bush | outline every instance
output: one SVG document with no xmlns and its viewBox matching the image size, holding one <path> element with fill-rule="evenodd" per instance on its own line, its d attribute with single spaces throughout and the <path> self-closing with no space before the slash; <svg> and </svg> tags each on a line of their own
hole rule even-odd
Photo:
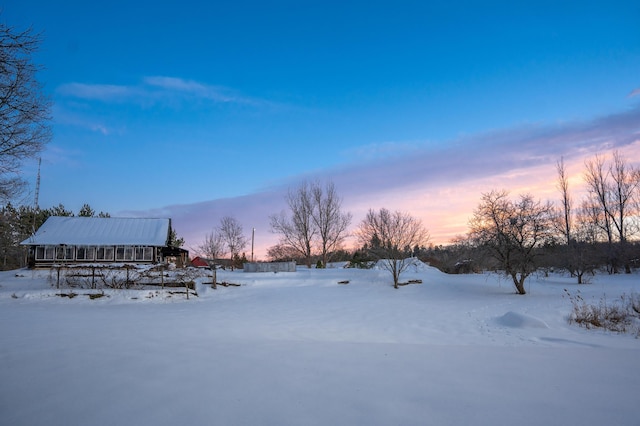
<svg viewBox="0 0 640 426">
<path fill-rule="evenodd" d="M 629 295 L 623 294 L 619 299 L 612 302 L 607 301 L 605 296 L 601 297 L 597 304 L 589 304 L 584 300 L 579 291 L 576 295 L 572 295 L 567 289 L 564 289 L 566 295 L 569 299 L 572 305 L 572 311 L 569 317 L 569 323 L 575 323 L 588 329 L 597 328 L 602 328 L 606 330 L 622 333 L 628 332 L 635 333 L 636 337 L 640 337 L 640 296 L 636 294 Z"/>
</svg>

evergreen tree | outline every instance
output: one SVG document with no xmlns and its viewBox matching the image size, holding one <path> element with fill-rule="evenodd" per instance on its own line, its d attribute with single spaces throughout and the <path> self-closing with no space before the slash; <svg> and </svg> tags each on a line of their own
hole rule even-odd
<svg viewBox="0 0 640 426">
<path fill-rule="evenodd" d="M 95 217 L 95 211 L 91 208 L 89 204 L 85 203 L 81 208 L 77 215 L 80 217 Z"/>
</svg>

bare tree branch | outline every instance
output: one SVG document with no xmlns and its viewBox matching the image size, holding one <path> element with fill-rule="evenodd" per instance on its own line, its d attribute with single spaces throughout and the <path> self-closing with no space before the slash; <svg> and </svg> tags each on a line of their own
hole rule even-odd
<svg viewBox="0 0 640 426">
<path fill-rule="evenodd" d="M 0 23 L 0 199 L 7 199 L 13 197 L 22 190 L 22 179 L 17 175 L 24 160 L 38 155 L 45 145 L 51 139 L 50 116 L 51 101 L 44 93 L 42 85 L 37 81 L 36 74 L 42 68 L 32 62 L 32 56 L 39 46 L 42 38 L 30 28 L 18 33 L 12 28 Z"/>
</svg>

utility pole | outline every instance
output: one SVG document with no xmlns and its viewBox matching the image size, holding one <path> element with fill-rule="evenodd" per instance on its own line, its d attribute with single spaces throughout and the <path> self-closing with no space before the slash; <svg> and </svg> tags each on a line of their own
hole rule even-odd
<svg viewBox="0 0 640 426">
<path fill-rule="evenodd" d="M 251 262 L 254 262 L 254 246 L 255 232 L 255 228 L 252 228 L 252 238 L 251 255 Z"/>
</svg>

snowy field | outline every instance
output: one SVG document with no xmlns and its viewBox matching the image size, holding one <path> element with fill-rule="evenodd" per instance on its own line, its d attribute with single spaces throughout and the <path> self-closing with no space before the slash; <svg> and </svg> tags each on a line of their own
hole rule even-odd
<svg viewBox="0 0 640 426">
<path fill-rule="evenodd" d="M 214 290 L 199 282 L 197 297 L 146 289 L 107 291 L 107 297 L 91 300 L 82 289 L 74 299 L 57 296 L 47 279 L 48 272 L 27 270 L 0 272 L 0 425 L 13 425 L 502 425 L 640 425 L 640 341 L 634 335 L 584 329 L 566 322 L 572 306 L 563 289 L 597 303 L 605 295 L 608 300 L 640 291 L 640 275 L 596 276 L 589 285 L 578 286 L 569 276 L 533 277 L 527 286 L 528 296 L 515 295 L 511 283 L 494 275 L 447 275 L 421 264 L 403 275 L 401 280 L 422 279 L 423 283 L 393 289 L 389 272 L 377 270 L 329 269 L 299 269 L 294 273 L 251 273 L 220 271 L 217 279 L 242 285 Z"/>
</svg>

